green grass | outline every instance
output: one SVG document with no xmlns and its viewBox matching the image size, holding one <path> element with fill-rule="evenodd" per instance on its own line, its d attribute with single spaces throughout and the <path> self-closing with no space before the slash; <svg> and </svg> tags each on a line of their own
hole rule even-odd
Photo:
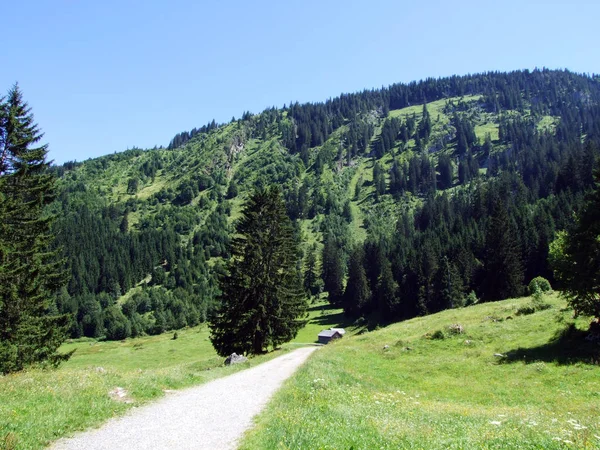
<svg viewBox="0 0 600 450">
<path fill-rule="evenodd" d="M 342 308 L 335 308 L 327 302 L 321 301 L 310 306 L 309 311 L 309 320 L 306 326 L 299 332 L 297 336 L 292 342 L 296 344 L 318 343 L 318 334 L 323 330 L 334 327 L 339 328 L 346 328 L 347 336 L 357 333 L 357 328 L 353 326 L 351 322 L 344 316 Z"/>
<path fill-rule="evenodd" d="M 515 316 L 515 310 L 530 300 L 516 299 L 447 311 L 431 316 L 419 318 L 334 343 L 322 348 L 289 380 L 257 420 L 257 427 L 246 434 L 241 449 L 395 449 L 400 448 L 455 449 L 600 448 L 600 373 L 597 344 L 586 344 L 574 327 L 568 328 L 572 313 L 563 309 L 565 303 L 554 294 L 549 300 L 553 308 L 527 316 Z M 464 327 L 465 334 L 452 335 L 447 327 L 458 322 Z M 584 319 L 575 323 L 581 329 L 588 325 Z M 444 339 L 427 338 L 437 331 Z"/>
<path fill-rule="evenodd" d="M 230 367 L 223 367 L 223 359 L 216 354 L 209 340 L 209 331 L 206 325 L 178 331 L 178 339 L 173 339 L 174 332 L 122 341 L 97 342 L 91 339 L 76 340 L 62 345 L 61 352 L 76 350 L 72 358 L 57 369 L 32 369 L 15 374 L 0 377 L 0 449 L 18 448 L 23 449 L 41 448 L 59 438 L 90 427 L 98 426 L 108 419 L 123 414 L 130 408 L 163 396 L 165 390 L 178 389 L 202 383 L 266 361 L 303 343 L 315 343 L 320 330 L 336 326 L 346 326 L 340 310 L 322 302 L 311 306 L 309 313 L 310 321 L 293 342 L 280 350 L 253 358 L 247 363 Z M 120 403 L 111 399 L 107 393 L 117 387 L 126 388 L 133 403 Z"/>
<path fill-rule="evenodd" d="M 0 377 L 0 449 L 7 448 L 29 449 L 42 447 L 59 438 L 90 427 L 98 426 L 109 418 L 120 415 L 132 407 L 162 396 L 165 390 L 174 389 L 200 384 L 254 365 L 279 355 L 281 351 L 253 358 L 247 363 L 230 367 L 222 366 L 223 358 L 218 357 L 208 339 L 209 332 L 206 326 L 178 331 L 178 340 L 172 340 L 173 333 L 114 342 L 97 342 L 89 340 L 65 344 L 61 351 L 77 350 L 71 359 L 55 370 L 32 369 L 19 373 Z M 117 387 L 121 387 L 127 390 L 133 403 L 129 404 L 117 402 L 111 399 L 107 393 Z"/>
<path fill-rule="evenodd" d="M 556 127 L 556 126 L 560 119 L 558 117 L 550 116 L 543 116 L 540 120 L 537 125 L 537 130 L 542 131 L 553 133 Z"/>
<path fill-rule="evenodd" d="M 449 122 L 449 118 L 444 114 L 443 110 L 448 102 L 453 101 L 456 103 L 461 99 L 466 103 L 477 101 L 483 96 L 480 95 L 469 95 L 471 96 L 455 97 L 435 101 L 427 103 L 427 109 L 434 124 L 439 114 L 440 118 L 440 122 L 443 124 Z M 396 110 L 391 110 L 389 113 L 389 117 L 406 117 L 414 115 L 420 120 L 423 111 L 423 107 L 422 103 L 417 105 L 411 106 Z"/>
<path fill-rule="evenodd" d="M 492 141 L 498 141 L 499 137 L 499 128 L 498 124 L 492 122 L 488 122 L 483 124 L 475 126 L 475 133 L 477 138 L 482 144 L 485 140 L 486 135 L 489 133 Z"/>
</svg>

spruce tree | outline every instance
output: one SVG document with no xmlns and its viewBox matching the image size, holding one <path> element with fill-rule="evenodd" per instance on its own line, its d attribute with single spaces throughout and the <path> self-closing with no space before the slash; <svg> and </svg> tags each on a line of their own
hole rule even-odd
<svg viewBox="0 0 600 450">
<path fill-rule="evenodd" d="M 330 304 L 339 305 L 341 301 L 343 292 L 343 285 L 344 269 L 341 252 L 334 238 L 329 234 L 325 234 L 322 258 L 322 277 L 324 285 L 324 290 L 328 292 Z"/>
<path fill-rule="evenodd" d="M 398 298 L 397 294 L 398 290 L 398 286 L 393 277 L 391 262 L 386 258 L 383 263 L 381 273 L 377 282 L 375 294 L 379 311 L 382 321 L 386 322 L 391 321 L 393 317 L 397 315 L 398 311 Z"/>
<path fill-rule="evenodd" d="M 274 187 L 256 191 L 245 204 L 231 246 L 232 257 L 227 266 L 227 274 L 220 279 L 221 305 L 210 324 L 212 344 L 219 354 L 223 356 L 233 353 L 259 354 L 294 338 L 301 327 L 306 323 L 304 319 L 307 305 L 302 288 L 300 273 L 297 269 L 298 249 L 291 222 L 286 213 L 285 205 L 279 189 Z"/>
<path fill-rule="evenodd" d="M 348 272 L 348 280 L 346 288 L 344 292 L 343 303 L 344 312 L 349 316 L 356 317 L 367 309 L 371 300 L 371 292 L 363 264 L 364 260 L 364 251 L 360 245 L 355 248 L 350 257 Z"/>
<path fill-rule="evenodd" d="M 318 273 L 316 253 L 316 244 L 309 249 L 306 257 L 305 268 L 303 283 L 305 291 L 311 295 L 317 295 L 319 291 L 319 284 L 320 282 Z"/>
<path fill-rule="evenodd" d="M 45 212 L 45 208 L 54 198 L 54 176 L 48 173 L 47 145 L 35 146 L 43 136 L 34 122 L 34 118 L 17 85 L 9 91 L 7 99 L 0 99 L 0 374 L 20 370 L 30 364 L 47 361 L 55 365 L 70 355 L 58 355 L 57 349 L 65 339 L 69 321 L 67 315 L 52 315 L 53 296 L 65 281 L 65 274 L 61 269 L 62 261 L 57 258 L 57 251 L 52 251 L 53 237 L 51 226 L 53 218 Z"/>
<path fill-rule="evenodd" d="M 516 227 L 510 217 L 503 200 L 498 197 L 494 201 L 492 216 L 486 233 L 486 252 L 484 261 L 485 271 L 485 278 L 483 282 L 483 299 L 488 300 L 499 300 L 519 296 L 522 292 L 524 275 L 519 241 Z"/>
</svg>

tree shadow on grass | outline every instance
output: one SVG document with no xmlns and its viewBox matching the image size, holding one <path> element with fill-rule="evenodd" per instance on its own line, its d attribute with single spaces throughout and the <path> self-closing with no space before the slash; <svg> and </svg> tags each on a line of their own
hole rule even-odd
<svg viewBox="0 0 600 450">
<path fill-rule="evenodd" d="M 587 340 L 588 331 L 579 329 L 573 324 L 569 324 L 563 329 L 558 331 L 552 339 L 545 344 L 536 347 L 526 348 L 517 348 L 506 353 L 506 356 L 499 362 L 504 363 L 524 362 L 526 363 L 541 362 L 553 362 L 563 365 L 567 365 L 581 363 L 596 365 L 600 365 L 600 342 Z"/>
<path fill-rule="evenodd" d="M 346 316 L 345 316 L 343 312 L 339 312 L 337 313 L 327 313 L 320 316 L 314 317 L 310 320 L 312 323 L 324 326 L 330 327 L 343 328 L 351 326 L 354 322 Z"/>
<path fill-rule="evenodd" d="M 307 311 L 311 312 L 312 311 L 323 311 L 336 310 L 341 308 L 340 306 L 336 306 L 331 304 L 317 304 L 309 307 Z"/>
</svg>

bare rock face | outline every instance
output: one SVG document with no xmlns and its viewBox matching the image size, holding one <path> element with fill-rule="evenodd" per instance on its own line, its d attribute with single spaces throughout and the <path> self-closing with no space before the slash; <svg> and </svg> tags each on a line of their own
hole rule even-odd
<svg viewBox="0 0 600 450">
<path fill-rule="evenodd" d="M 241 355 L 237 355 L 236 353 L 233 353 L 225 359 L 225 365 L 229 365 L 241 363 L 248 361 L 248 360 L 245 356 Z"/>
</svg>

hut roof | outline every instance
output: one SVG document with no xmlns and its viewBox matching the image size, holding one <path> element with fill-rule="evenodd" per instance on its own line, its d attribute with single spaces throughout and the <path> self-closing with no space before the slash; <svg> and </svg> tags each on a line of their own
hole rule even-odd
<svg viewBox="0 0 600 450">
<path fill-rule="evenodd" d="M 332 337 L 336 334 L 341 335 L 337 330 L 323 330 L 317 335 L 320 337 Z"/>
</svg>

